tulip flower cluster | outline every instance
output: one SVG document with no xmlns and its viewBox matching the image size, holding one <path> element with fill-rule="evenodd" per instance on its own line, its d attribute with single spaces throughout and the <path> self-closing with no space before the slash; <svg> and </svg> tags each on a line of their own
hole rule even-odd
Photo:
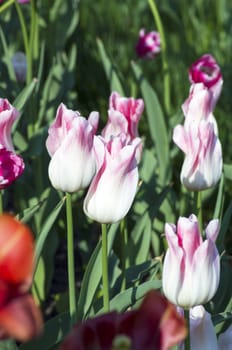
<svg viewBox="0 0 232 350">
<path fill-rule="evenodd" d="M 26 341 L 36 336 L 40 333 L 42 326 L 42 319 L 41 314 L 28 291 L 32 282 L 34 251 L 33 237 L 29 228 L 8 214 L 2 214 L 0 217 L 0 300 L 0 339 L 12 337 L 20 341 Z"/>
<path fill-rule="evenodd" d="M 213 115 L 213 110 L 220 94 L 223 82 L 219 68 L 212 56 L 205 55 L 190 68 L 190 81 L 194 83 L 190 86 L 190 94 L 188 98 L 182 106 L 185 118 L 184 125 L 179 125 L 174 128 L 173 139 L 176 144 L 185 154 L 185 158 L 181 173 L 181 181 L 185 187 L 191 190 L 196 191 L 204 190 L 214 186 L 218 181 L 221 175 L 222 169 L 222 153 L 221 144 L 218 137 L 217 123 Z"/>
<path fill-rule="evenodd" d="M 126 215 L 132 204 L 136 192 L 138 181 L 138 172 L 137 163 L 141 157 L 142 147 L 141 140 L 138 135 L 138 123 L 141 117 L 144 106 L 143 101 L 139 99 L 121 97 L 117 92 L 113 92 L 110 97 L 109 104 L 108 121 L 102 132 L 102 135 L 96 136 L 98 124 L 99 116 L 97 112 L 92 112 L 87 120 L 77 112 L 68 109 L 62 104 L 59 106 L 55 120 L 49 129 L 49 135 L 46 142 L 47 149 L 51 158 L 49 166 L 49 177 L 53 186 L 57 189 L 67 192 L 74 192 L 90 186 L 84 202 L 84 212 L 91 218 L 102 223 L 107 223 L 119 221 Z"/>
<path fill-rule="evenodd" d="M 140 349 L 153 350 L 167 350 L 172 346 L 183 340 L 186 334 L 186 329 L 184 320 L 177 312 L 174 306 L 170 303 L 158 292 L 150 291 L 145 297 L 142 303 L 138 309 L 121 314 L 113 312 L 88 320 L 76 325 L 61 346 L 61 350 L 70 350 L 77 349 L 81 350 L 92 349 L 98 350 L 125 349 L 142 350 Z"/>
</svg>

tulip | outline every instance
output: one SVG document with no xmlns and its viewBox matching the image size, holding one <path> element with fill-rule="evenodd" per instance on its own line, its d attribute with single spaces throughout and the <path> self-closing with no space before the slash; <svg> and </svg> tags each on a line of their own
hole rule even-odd
<svg viewBox="0 0 232 350">
<path fill-rule="evenodd" d="M 49 177 L 53 187 L 59 190 L 67 192 L 74 192 L 80 189 L 86 188 L 89 184 L 95 172 L 96 165 L 93 150 L 93 139 L 97 128 L 99 116 L 97 112 L 92 112 L 87 120 L 77 112 L 66 108 L 65 104 L 61 104 L 58 109 L 55 120 L 50 127 L 48 131 L 49 135 L 46 141 L 46 146 L 51 159 L 49 166 Z"/>
<path fill-rule="evenodd" d="M 220 275 L 220 268 L 219 255 L 215 243 L 219 230 L 219 220 L 211 220 L 205 230 L 206 238 L 203 242 L 199 229 L 198 222 L 196 216 L 192 214 L 189 218 L 180 217 L 176 226 L 168 223 L 165 226 L 165 234 L 169 246 L 164 259 L 163 274 L 162 280 L 164 293 L 169 300 L 180 307 L 187 308 L 203 304 L 212 299 L 218 287 Z"/>
<path fill-rule="evenodd" d="M 156 55 L 160 53 L 161 47 L 160 48 L 161 43 L 160 39 L 160 35 L 157 31 L 152 31 L 148 33 L 145 32 L 145 29 L 141 29 L 139 33 L 139 37 L 138 41 L 136 45 L 136 51 L 137 55 L 141 58 L 153 59 Z"/>
<path fill-rule="evenodd" d="M 42 319 L 41 314 L 32 297 L 28 292 L 31 284 L 34 264 L 34 242 L 32 234 L 29 228 L 25 225 L 17 220 L 13 216 L 3 213 L 0 217 L 0 339 L 12 337 L 20 341 L 26 341 L 36 336 L 41 332 L 42 326 Z"/>
<path fill-rule="evenodd" d="M 222 75 L 220 69 L 220 68 L 213 56 L 209 54 L 205 54 L 192 64 L 190 68 L 189 69 L 189 79 L 191 83 L 198 83 L 200 82 L 204 84 L 211 92 L 213 96 L 213 101 L 212 103 L 213 109 L 216 104 L 221 92 L 223 83 Z"/>
<path fill-rule="evenodd" d="M 109 102 L 108 121 L 105 127 L 102 131 L 102 136 L 108 141 L 113 136 L 118 136 L 122 133 L 126 134 L 127 139 L 127 143 L 131 143 L 135 139 L 138 137 L 138 124 L 142 115 L 144 108 L 144 103 L 142 99 L 138 99 L 122 97 L 118 92 L 112 92 Z"/>
<path fill-rule="evenodd" d="M 177 312 L 173 305 L 166 300 L 161 294 L 155 291 L 148 292 L 139 308 L 135 310 L 125 312 L 124 314 L 120 314 L 113 312 L 101 315 L 92 319 L 87 320 L 79 324 L 75 325 L 71 332 L 66 338 L 61 346 L 61 350 L 72 350 L 76 349 L 80 350 L 93 349 L 97 350 L 128 349 L 139 350 L 143 349 L 150 350 L 166 350 L 180 341 L 183 340 L 186 334 L 186 329 L 184 320 Z"/>
<path fill-rule="evenodd" d="M 202 120 L 206 120 L 214 124 L 215 131 L 216 135 L 218 132 L 217 127 L 217 123 L 212 113 L 213 111 L 213 104 L 212 93 L 205 87 L 203 83 L 198 83 L 191 85 L 189 96 L 183 104 L 182 108 L 185 118 L 184 125 L 187 130 L 192 121 L 198 123 Z"/>
<path fill-rule="evenodd" d="M 91 183 L 84 201 L 84 210 L 87 216 L 101 223 L 110 223 L 120 221 L 127 213 L 131 206 L 136 193 L 138 182 L 138 170 L 135 156 L 136 152 L 136 148 L 135 145 L 129 145 L 125 144 L 125 139 L 122 134 L 120 137 L 116 137 L 107 142 L 102 137 L 95 137 L 94 142 L 94 149 L 96 157 L 97 167 L 97 171 Z"/>
<path fill-rule="evenodd" d="M 191 122 L 187 131 L 183 125 L 179 125 L 174 128 L 173 139 L 179 148 L 185 153 L 185 157 L 180 176 L 182 184 L 190 190 L 197 191 L 204 190 L 215 186 L 220 178 L 222 171 L 222 151 L 221 144 L 215 133 L 215 124 L 201 119 L 200 123 Z"/>
<path fill-rule="evenodd" d="M 11 105 L 7 99 L 0 99 L 0 189 L 4 189 L 17 179 L 23 172 L 24 168 L 24 164 L 23 160 L 20 156 L 15 153 L 11 137 L 11 131 L 13 124 L 17 118 L 19 114 L 17 110 Z"/>
<path fill-rule="evenodd" d="M 218 338 L 218 344 L 219 350 L 231 350 L 232 348 L 232 325 L 228 327 L 226 331 L 220 334 Z"/>
<path fill-rule="evenodd" d="M 207 312 L 202 305 L 200 305 L 190 309 L 190 346 L 191 350 L 219 350 L 218 348 L 217 339 L 214 327 L 211 319 L 211 315 Z M 184 350 L 184 346 L 182 343 L 179 347 L 179 350 Z"/>
</svg>

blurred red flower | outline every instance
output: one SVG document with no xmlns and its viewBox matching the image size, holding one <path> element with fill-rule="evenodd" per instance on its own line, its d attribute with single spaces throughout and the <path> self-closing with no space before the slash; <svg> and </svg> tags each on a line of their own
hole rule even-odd
<svg viewBox="0 0 232 350">
<path fill-rule="evenodd" d="M 138 309 L 129 311 L 122 314 L 115 312 L 111 312 L 85 321 L 74 326 L 74 327 L 61 346 L 61 350 L 106 350 L 117 349 L 140 350 L 144 349 L 149 350 L 166 350 L 184 339 L 186 335 L 186 328 L 184 319 L 178 314 L 175 308 L 166 298 L 156 291 L 150 291 L 145 297 L 142 303 Z"/>
<path fill-rule="evenodd" d="M 2 214 L 0 217 L 0 339 L 11 337 L 21 341 L 26 341 L 39 334 L 42 328 L 42 316 L 32 297 L 28 292 L 32 279 L 33 268 L 34 246 L 33 237 L 29 228 L 9 214 Z"/>
</svg>

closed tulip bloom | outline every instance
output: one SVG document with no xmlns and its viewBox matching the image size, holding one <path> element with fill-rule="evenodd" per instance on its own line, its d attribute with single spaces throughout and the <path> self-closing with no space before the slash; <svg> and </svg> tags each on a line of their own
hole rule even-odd
<svg viewBox="0 0 232 350">
<path fill-rule="evenodd" d="M 215 128 L 213 123 L 202 120 L 198 123 L 193 122 L 189 124 L 189 129 L 187 130 L 181 124 L 175 127 L 173 135 L 173 139 L 177 146 L 185 153 L 185 157 L 181 172 L 180 179 L 184 186 L 190 190 L 197 191 L 208 189 L 216 185 L 221 176 L 223 163 L 222 158 L 222 151 L 221 144 L 215 133 Z"/>
<path fill-rule="evenodd" d="M 190 122 L 194 121 L 198 123 L 202 120 L 206 120 L 214 124 L 216 135 L 218 132 L 217 127 L 217 123 L 213 114 L 213 97 L 211 92 L 205 87 L 203 83 L 197 83 L 192 85 L 191 84 L 189 95 L 185 102 L 183 103 L 182 108 L 185 118 L 184 124 L 186 129 L 188 129 Z"/>
<path fill-rule="evenodd" d="M 191 350 L 224 350 L 218 347 L 217 339 L 213 323 L 210 314 L 206 311 L 202 305 L 200 305 L 190 309 L 190 346 Z M 183 343 L 177 348 L 180 350 L 184 350 L 184 345 Z M 228 348 L 228 350 L 230 349 L 232 348 Z"/>
<path fill-rule="evenodd" d="M 223 81 L 221 71 L 219 66 L 213 56 L 209 54 L 204 54 L 206 55 L 201 56 L 198 60 L 193 63 L 189 69 L 189 79 L 191 83 L 203 83 L 205 87 L 207 87 L 211 92 L 213 96 L 213 101 L 212 103 L 213 109 L 216 104 L 219 97 L 222 89 Z"/>
<path fill-rule="evenodd" d="M 15 152 L 11 137 L 11 133 L 12 127 L 19 114 L 17 110 L 11 105 L 7 99 L 0 99 L 0 189 L 5 189 L 13 182 L 23 173 L 24 167 L 24 163 L 22 158 L 18 155 Z"/>
<path fill-rule="evenodd" d="M 164 258 L 163 275 L 162 281 L 164 293 L 169 300 L 180 307 L 187 308 L 203 304 L 212 299 L 218 287 L 220 275 L 220 266 L 219 255 L 215 243 L 217 237 L 219 232 L 219 220 L 212 220 L 205 229 L 206 239 L 203 241 L 200 233 L 197 219 L 195 215 L 192 215 L 188 218 L 180 217 L 176 226 L 168 223 L 165 226 L 165 233 L 168 244 L 168 249 Z"/>
<path fill-rule="evenodd" d="M 128 212 L 131 206 L 136 193 L 138 182 L 138 170 L 135 156 L 136 148 L 134 145 L 125 145 L 125 140 L 122 134 L 120 137 L 116 137 L 107 142 L 103 139 L 99 137 L 95 137 L 94 142 L 94 148 L 96 156 L 97 166 L 97 171 L 92 181 L 85 199 L 84 202 L 84 210 L 87 216 L 101 223 L 112 223 L 121 220 Z"/>
<path fill-rule="evenodd" d="M 136 51 L 137 55 L 141 58 L 152 59 L 158 54 L 159 54 L 161 50 L 161 46 L 160 35 L 157 31 L 152 31 L 147 33 L 146 34 L 145 29 L 141 29 L 139 33 L 139 37 L 138 41 L 136 45 Z"/>
<path fill-rule="evenodd" d="M 77 112 L 66 108 L 65 104 L 61 104 L 58 109 L 55 121 L 53 122 L 48 131 L 49 135 L 46 142 L 46 146 L 51 159 L 49 166 L 49 177 L 53 187 L 59 190 L 67 192 L 74 192 L 80 189 L 86 188 L 89 184 L 95 172 L 96 165 L 93 150 L 93 139 L 97 128 L 99 116 L 97 112 L 92 112 L 87 120 Z"/>
<path fill-rule="evenodd" d="M 227 328 L 227 330 L 219 335 L 218 340 L 218 346 L 219 350 L 231 350 L 232 348 L 232 324 L 231 326 Z"/>
<path fill-rule="evenodd" d="M 144 110 L 144 103 L 142 99 L 135 99 L 131 97 L 129 98 L 120 96 L 120 94 L 116 92 L 112 92 L 109 102 L 108 120 L 106 126 L 102 131 L 102 135 L 106 140 L 110 140 L 111 136 L 118 136 L 122 133 L 126 134 L 126 139 L 127 143 L 131 142 L 138 137 L 138 124 L 141 118 L 142 114 Z"/>
</svg>

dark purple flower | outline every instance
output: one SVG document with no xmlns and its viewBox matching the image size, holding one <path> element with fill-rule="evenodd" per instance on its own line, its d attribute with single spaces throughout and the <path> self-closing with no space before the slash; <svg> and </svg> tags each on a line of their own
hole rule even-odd
<svg viewBox="0 0 232 350">
<path fill-rule="evenodd" d="M 160 52 L 161 48 L 160 34 L 156 31 L 152 31 L 146 34 L 145 29 L 141 29 L 139 33 L 139 37 L 138 41 L 136 45 L 136 49 L 137 55 L 141 58 L 145 58 L 152 59 Z"/>
</svg>

